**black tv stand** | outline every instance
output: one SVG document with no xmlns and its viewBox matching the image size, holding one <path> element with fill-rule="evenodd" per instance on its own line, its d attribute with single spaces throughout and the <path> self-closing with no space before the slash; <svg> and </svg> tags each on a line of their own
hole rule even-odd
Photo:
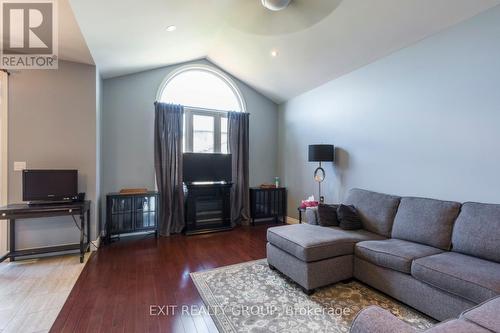
<svg viewBox="0 0 500 333">
<path fill-rule="evenodd" d="M 232 230 L 231 219 L 230 195 L 232 183 L 222 182 L 192 182 L 190 183 L 185 183 L 185 211 L 186 227 L 184 231 L 186 235 L 192 235 L 211 232 Z"/>
<path fill-rule="evenodd" d="M 60 252 L 74 250 L 80 250 L 80 262 L 83 263 L 85 252 L 90 251 L 90 201 L 75 202 L 42 204 L 33 205 L 27 204 L 14 204 L 0 207 L 0 220 L 9 220 L 9 253 L 0 258 L 0 263 L 7 259 L 14 261 L 17 257 L 30 256 L 55 252 Z M 54 217 L 57 216 L 79 216 L 80 242 L 75 244 L 64 245 L 40 248 L 21 250 L 16 250 L 15 245 L 15 223 L 17 219 L 25 219 L 49 217 Z"/>
</svg>

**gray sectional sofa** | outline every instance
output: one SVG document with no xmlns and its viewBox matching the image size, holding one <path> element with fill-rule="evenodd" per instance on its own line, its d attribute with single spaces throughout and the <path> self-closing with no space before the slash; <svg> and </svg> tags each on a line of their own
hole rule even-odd
<svg viewBox="0 0 500 333">
<path fill-rule="evenodd" d="M 500 297 L 497 297 L 462 313 L 458 319 L 451 319 L 441 323 L 425 331 L 419 331 L 408 324 L 397 318 L 391 313 L 376 306 L 369 307 L 358 313 L 351 327 L 350 333 L 386 333 L 390 332 L 399 333 L 483 333 L 500 332 L 500 318 L 499 314 L 500 308 Z"/>
<path fill-rule="evenodd" d="M 462 203 L 422 198 L 400 197 L 353 188 L 344 202 L 355 206 L 363 222 L 363 230 L 348 231 L 338 228 L 304 224 L 281 226 L 268 229 L 267 258 L 269 265 L 286 275 L 300 285 L 306 293 L 311 293 L 314 289 L 354 277 L 367 284 L 438 320 L 458 317 L 460 313 L 500 294 L 500 205 L 473 203 Z"/>
</svg>

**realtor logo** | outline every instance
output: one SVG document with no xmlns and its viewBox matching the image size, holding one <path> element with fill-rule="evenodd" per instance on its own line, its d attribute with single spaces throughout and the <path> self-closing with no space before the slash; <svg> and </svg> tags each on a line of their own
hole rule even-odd
<svg viewBox="0 0 500 333">
<path fill-rule="evenodd" d="M 30 1 L 14 0 L 0 0 L 1 17 L 2 21 L 0 25 L 1 33 L 1 58 L 0 67 L 6 69 L 57 69 L 58 64 L 57 15 L 57 6 L 56 0 L 34 0 Z"/>
</svg>

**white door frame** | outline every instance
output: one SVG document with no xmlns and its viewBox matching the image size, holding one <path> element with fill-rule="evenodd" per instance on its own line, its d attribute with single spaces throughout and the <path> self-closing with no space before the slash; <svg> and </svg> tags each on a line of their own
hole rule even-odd
<svg viewBox="0 0 500 333">
<path fill-rule="evenodd" d="M 4 71 L 0 71 L 0 206 L 6 205 L 8 201 L 8 146 L 8 74 Z M 7 221 L 3 220 L 0 220 L 0 257 L 7 253 L 8 237 L 7 238 L 8 232 Z"/>
</svg>

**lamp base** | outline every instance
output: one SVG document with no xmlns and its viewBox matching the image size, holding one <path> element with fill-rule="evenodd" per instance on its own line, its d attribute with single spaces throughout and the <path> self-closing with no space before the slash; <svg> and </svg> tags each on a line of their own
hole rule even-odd
<svg viewBox="0 0 500 333">
<path fill-rule="evenodd" d="M 324 203 L 324 196 L 321 195 L 321 183 L 324 181 L 325 177 L 325 172 L 321 165 L 321 163 L 320 161 L 319 166 L 314 172 L 314 179 L 318 184 L 319 203 Z"/>
</svg>

